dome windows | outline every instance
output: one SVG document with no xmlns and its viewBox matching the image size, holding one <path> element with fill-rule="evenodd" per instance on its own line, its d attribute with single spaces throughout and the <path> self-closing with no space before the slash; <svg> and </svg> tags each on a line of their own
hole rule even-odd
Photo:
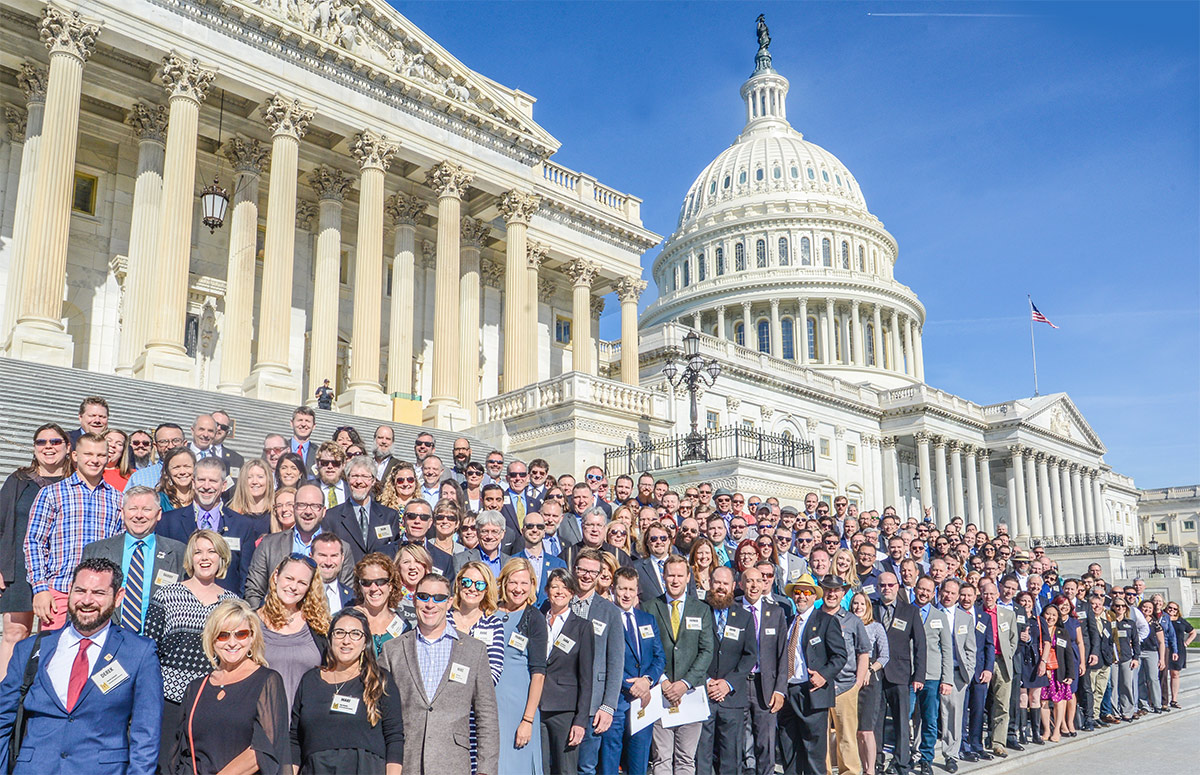
<svg viewBox="0 0 1200 775">
<path fill-rule="evenodd" d="M 794 164 L 790 169 L 790 174 L 792 179 L 794 180 L 799 178 L 799 170 Z"/>
<path fill-rule="evenodd" d="M 747 172 L 743 169 L 739 174 L 738 181 L 739 185 L 745 185 L 747 181 Z"/>
<path fill-rule="evenodd" d="M 768 320 L 765 319 L 758 321 L 756 328 L 757 330 L 757 350 L 761 353 L 770 354 L 770 325 Z"/>
<path fill-rule="evenodd" d="M 756 268 L 767 268 L 767 258 L 766 243 L 764 239 L 760 239 L 756 241 Z"/>
<path fill-rule="evenodd" d="M 685 259 L 682 263 L 681 268 L 682 286 L 685 287 L 689 286 L 691 282 L 690 262 Z"/>
<path fill-rule="evenodd" d="M 818 331 L 817 318 L 809 316 L 806 322 L 806 347 L 808 354 L 808 359 L 811 363 L 817 361 L 819 353 L 817 331 Z"/>
<path fill-rule="evenodd" d="M 710 195 L 715 195 L 717 190 L 717 184 L 716 180 L 712 180 L 709 191 Z"/>
<path fill-rule="evenodd" d="M 822 263 L 824 267 L 832 267 L 832 249 L 831 240 L 827 238 L 822 238 Z"/>
<path fill-rule="evenodd" d="M 760 182 L 764 180 L 765 175 L 764 171 L 761 167 L 756 170 L 755 175 L 755 179 Z"/>
<path fill-rule="evenodd" d="M 841 261 L 841 268 L 845 270 L 850 270 L 850 254 L 848 242 L 844 241 L 841 244 L 841 251 L 840 255 Z"/>
<path fill-rule="evenodd" d="M 830 179 L 827 171 L 823 170 L 822 171 L 822 178 L 824 182 L 828 183 Z"/>
<path fill-rule="evenodd" d="M 723 184 L 723 189 L 729 189 L 731 185 L 731 176 L 727 174 L 724 179 Z"/>
<path fill-rule="evenodd" d="M 794 322 L 792 318 L 785 318 L 781 320 L 781 338 L 782 350 L 781 357 L 786 360 L 795 360 L 794 336 Z"/>
<path fill-rule="evenodd" d="M 737 322 L 734 326 L 734 339 L 736 344 L 745 347 L 745 328 L 743 322 Z"/>
<path fill-rule="evenodd" d="M 780 266 L 789 266 L 790 264 L 789 247 L 787 237 L 780 237 L 778 240 L 778 257 Z"/>
<path fill-rule="evenodd" d="M 697 271 L 697 282 L 703 282 L 706 278 L 706 263 L 704 253 L 701 252 L 696 255 Z"/>
<path fill-rule="evenodd" d="M 811 265 L 811 245 L 810 240 L 807 236 L 801 237 L 800 247 L 801 265 Z"/>
<path fill-rule="evenodd" d="M 782 171 L 780 167 L 777 166 L 773 168 L 773 177 L 776 181 L 782 179 Z"/>
<path fill-rule="evenodd" d="M 746 262 L 745 247 L 743 243 L 739 242 L 735 244 L 735 271 L 745 271 L 747 267 Z"/>
<path fill-rule="evenodd" d="M 719 246 L 715 248 L 715 256 L 716 272 L 718 276 L 724 275 L 726 271 L 725 258 L 723 248 Z"/>
<path fill-rule="evenodd" d="M 840 174 L 835 174 L 835 179 L 838 186 L 842 186 L 842 180 L 840 176 Z"/>
<path fill-rule="evenodd" d="M 858 271 L 862 272 L 866 272 L 865 259 L 865 252 L 864 247 L 860 245 L 858 248 L 858 252 L 857 267 Z"/>
<path fill-rule="evenodd" d="M 864 339 L 865 351 L 864 355 L 867 366 L 875 366 L 875 335 L 873 323 L 867 323 L 864 330 Z"/>
<path fill-rule="evenodd" d="M 808 168 L 807 169 L 807 175 L 809 180 L 814 180 L 815 178 L 814 172 L 812 168 L 810 167 Z"/>
</svg>

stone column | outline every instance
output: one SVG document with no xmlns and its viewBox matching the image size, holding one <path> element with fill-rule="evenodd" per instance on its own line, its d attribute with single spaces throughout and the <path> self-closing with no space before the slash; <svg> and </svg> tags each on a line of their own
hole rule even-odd
<svg viewBox="0 0 1200 775">
<path fill-rule="evenodd" d="M 1107 510 L 1105 507 L 1103 497 L 1103 488 L 1100 480 L 1101 472 L 1098 470 L 1093 470 L 1092 485 L 1094 509 L 1097 531 L 1099 533 L 1114 533 L 1116 527 L 1109 518 Z"/>
<path fill-rule="evenodd" d="M 194 221 L 196 153 L 199 109 L 215 76 L 215 71 L 204 68 L 195 60 L 187 60 L 173 53 L 162 59 L 161 79 L 169 94 L 169 130 L 167 138 L 152 287 L 156 304 L 151 320 L 145 350 L 134 363 L 134 375 L 149 381 L 188 386 L 193 385 L 194 359 L 187 356 L 183 340 L 187 309 L 191 239 Z"/>
<path fill-rule="evenodd" d="M 10 260 L 3 320 L 0 329 L 0 346 L 5 344 L 16 322 L 22 297 L 22 279 L 24 275 L 24 259 L 29 231 L 34 215 L 32 204 L 44 118 L 48 71 L 28 60 L 22 64 L 17 76 L 18 85 L 26 96 L 26 108 L 24 112 L 12 106 L 6 107 L 6 117 L 11 127 L 12 147 L 10 157 L 10 177 L 15 191 L 5 193 L 6 200 L 15 195 L 13 211 L 14 222 L 11 234 Z M 14 174 L 11 169 L 15 166 L 19 171 Z"/>
<path fill-rule="evenodd" d="M 590 326 L 590 345 L 592 372 L 594 376 L 598 371 L 598 366 L 600 358 L 600 343 L 599 336 L 600 322 L 606 302 L 604 295 L 591 296 L 589 304 L 591 313 Z"/>
<path fill-rule="evenodd" d="M 723 304 L 717 306 L 717 338 L 724 340 L 726 340 L 727 336 L 725 328 L 725 314 L 726 306 Z"/>
<path fill-rule="evenodd" d="M 946 463 L 946 442 L 944 438 L 939 436 L 934 438 L 934 464 L 936 480 L 937 500 L 937 506 L 935 518 L 935 522 L 939 528 L 943 527 L 948 524 L 951 516 L 949 512 L 951 508 L 949 494 L 949 487 Z"/>
<path fill-rule="evenodd" d="M 916 333 L 916 321 L 911 317 L 907 317 L 907 348 L 906 352 L 907 366 L 907 373 L 912 377 L 916 378 L 918 374 L 917 366 L 916 345 L 917 338 Z"/>
<path fill-rule="evenodd" d="M 851 337 L 851 325 L 848 315 L 843 312 L 836 315 L 838 323 L 838 328 L 842 345 L 841 357 L 839 362 L 845 365 L 852 365 L 852 350 L 850 341 Z"/>
<path fill-rule="evenodd" d="M 39 23 L 40 36 L 50 53 L 43 123 L 31 198 L 29 202 L 28 230 L 21 255 L 37 258 L 21 262 L 18 313 L 8 346 L 10 357 L 69 367 L 73 361 L 73 343 L 61 320 L 79 118 L 83 66 L 94 50 L 100 26 L 82 19 L 78 13 L 46 5 Z"/>
<path fill-rule="evenodd" d="M 873 337 L 872 346 L 875 368 L 884 368 L 882 339 L 883 331 L 881 324 L 881 309 L 879 304 L 872 304 Z"/>
<path fill-rule="evenodd" d="M 506 254 L 503 308 L 503 359 L 502 392 L 514 391 L 528 384 L 526 321 L 524 317 L 527 262 L 527 232 L 530 219 L 540 204 L 540 197 L 523 191 L 514 190 L 506 192 L 500 199 L 499 209 L 506 222 Z"/>
<path fill-rule="evenodd" d="M 692 327 L 698 332 L 702 332 L 702 311 L 698 311 L 693 313 L 692 320 Z"/>
<path fill-rule="evenodd" d="M 902 354 L 900 343 L 899 318 L 897 309 L 890 309 L 890 329 L 892 364 L 892 370 L 896 372 L 903 372 Z"/>
<path fill-rule="evenodd" d="M 639 385 L 638 332 L 637 305 L 641 294 L 647 286 L 647 282 L 635 276 L 626 276 L 618 281 L 615 288 L 621 307 L 621 354 L 620 365 L 622 381 L 626 384 L 635 386 Z M 718 306 L 718 334 L 723 336 L 724 318 L 724 305 Z"/>
<path fill-rule="evenodd" d="M 1096 535 L 1104 531 L 1100 529 L 1095 509 L 1095 502 L 1093 498 L 1093 485 L 1095 473 L 1093 469 L 1084 469 L 1081 481 L 1081 490 L 1084 504 L 1086 529 L 1089 534 Z"/>
<path fill-rule="evenodd" d="M 461 223 L 460 269 L 461 273 L 459 286 L 460 324 L 459 398 L 460 405 L 467 411 L 473 426 L 476 412 L 476 402 L 479 396 L 479 379 L 481 348 L 480 307 L 481 278 L 480 273 L 480 253 L 484 242 L 490 231 L 490 227 L 486 222 L 463 216 Z"/>
<path fill-rule="evenodd" d="M 1052 515 L 1054 528 L 1054 536 L 1063 537 L 1067 535 L 1064 519 L 1064 513 L 1062 495 L 1060 487 L 1061 483 L 1060 462 L 1058 458 L 1047 457 L 1047 473 L 1051 496 Z"/>
<path fill-rule="evenodd" d="M 859 366 L 865 366 L 864 353 L 864 343 L 863 328 L 861 318 L 861 302 L 857 299 L 853 299 L 851 303 L 851 316 L 850 320 L 852 332 L 853 347 L 852 348 L 852 364 Z"/>
<path fill-rule="evenodd" d="M 352 179 L 341 169 L 320 165 L 308 175 L 309 184 L 317 194 L 319 211 L 314 264 L 314 281 L 309 349 L 308 390 L 304 400 L 311 406 L 316 406 L 315 389 L 328 378 L 337 390 L 337 357 L 340 314 L 340 277 L 343 207 L 345 194 L 352 188 Z"/>
<path fill-rule="evenodd" d="M 261 175 L 266 164 L 269 151 L 259 140 L 233 137 L 221 149 L 234 170 L 229 222 L 230 233 L 222 330 L 222 357 L 217 390 L 240 396 L 250 371 L 253 325 L 252 314 L 255 283 L 259 188 Z M 128 304 L 126 318 L 130 318 Z M 145 311 L 152 312 L 152 305 Z"/>
<path fill-rule="evenodd" d="M 799 340 L 797 344 L 797 356 L 798 362 L 802 365 L 808 365 L 808 322 L 807 299 L 802 297 L 799 301 L 797 326 L 795 327 L 796 335 Z"/>
<path fill-rule="evenodd" d="M 1028 499 L 1027 495 L 1025 473 L 1025 462 L 1022 448 L 1016 444 L 1008 447 L 1011 456 L 1010 463 L 1011 473 L 1008 478 L 1013 482 L 1013 488 L 1009 494 L 1009 534 L 1013 539 L 1029 534 L 1029 522 L 1026 509 Z"/>
<path fill-rule="evenodd" d="M 825 338 L 826 356 L 823 360 L 825 364 L 831 365 L 835 365 L 837 361 L 836 336 L 834 326 L 836 325 L 834 311 L 835 299 L 828 297 L 825 300 Z"/>
<path fill-rule="evenodd" d="M 1081 480 L 1081 473 L 1083 466 L 1079 464 L 1071 464 L 1069 471 L 1071 498 L 1076 532 L 1083 535 L 1092 533 L 1087 524 L 1085 507 L 1082 495 Z"/>
<path fill-rule="evenodd" d="M 430 400 L 424 415 L 424 423 L 448 430 L 461 429 L 471 422 L 467 412 L 459 405 L 456 374 L 459 363 L 459 308 L 461 201 L 473 179 L 473 174 L 460 165 L 446 160 L 427 171 L 426 184 L 438 194 L 437 261 L 435 283 L 435 313 L 433 358 Z"/>
<path fill-rule="evenodd" d="M 244 385 L 245 396 L 293 404 L 301 403 L 301 379 L 291 371 L 289 360 L 291 305 L 294 255 L 299 142 L 313 117 L 313 110 L 292 99 L 276 94 L 262 107 L 262 116 L 272 131 L 272 142 L 268 196 L 267 225 L 260 297 L 256 363 Z"/>
<path fill-rule="evenodd" d="M 772 298 L 769 300 L 770 308 L 770 324 L 771 328 L 770 337 L 770 341 L 771 355 L 776 358 L 783 358 L 782 337 L 779 313 L 779 298 Z"/>
<path fill-rule="evenodd" d="M 1064 535 L 1069 536 L 1078 535 L 1084 531 L 1074 523 L 1074 504 L 1070 488 L 1070 462 L 1060 459 L 1056 472 L 1060 482 L 1061 500 L 1064 528 Z"/>
<path fill-rule="evenodd" d="M 891 505 L 898 508 L 901 497 L 899 487 L 899 463 L 896 448 L 896 438 L 892 436 L 883 436 L 881 440 L 882 454 L 883 494 L 883 502 L 881 506 Z"/>
<path fill-rule="evenodd" d="M 967 496 L 966 511 L 963 519 L 968 523 L 973 522 L 979 527 L 981 516 L 979 494 L 978 462 L 975 447 L 968 444 L 965 448 L 965 471 L 964 476 L 967 489 Z"/>
<path fill-rule="evenodd" d="M 597 272 L 597 267 L 593 262 L 577 258 L 566 265 L 565 272 L 573 280 L 572 315 L 574 322 L 572 356 L 572 370 L 588 374 L 595 374 L 592 357 L 591 320 L 591 284 Z"/>
<path fill-rule="evenodd" d="M 1047 493 L 1044 500 L 1040 491 L 1037 472 L 1038 453 L 1029 448 L 1023 448 L 1026 470 L 1027 515 L 1029 524 L 1029 537 L 1034 538 L 1040 538 L 1045 535 L 1043 515 L 1043 503 L 1048 504 L 1049 499 Z"/>
<path fill-rule="evenodd" d="M 134 188 L 126 273 L 122 306 L 122 322 L 116 370 L 119 375 L 132 376 L 134 362 L 145 346 L 151 318 L 155 315 L 156 305 L 149 282 L 156 256 L 156 232 L 161 216 L 162 182 L 168 114 L 167 107 L 135 103 L 127 114 L 125 123 L 131 126 L 138 141 L 138 163 Z M 226 313 L 224 329 L 228 331 L 229 292 L 227 288 L 225 303 Z M 228 357 L 228 344 L 223 359 Z"/>
<path fill-rule="evenodd" d="M 395 409 L 397 400 L 416 400 L 416 392 L 413 384 L 414 334 L 415 221 L 425 211 L 426 203 L 415 195 L 398 192 L 385 201 L 385 210 L 395 223 L 394 251 L 389 328 L 389 349 L 387 390 L 393 400 L 393 419 L 398 420 Z"/>
<path fill-rule="evenodd" d="M 948 445 L 950 452 L 951 475 L 950 500 L 952 511 L 947 520 L 953 517 L 966 517 L 963 499 L 963 480 L 961 443 L 956 441 L 950 441 Z"/>
<path fill-rule="evenodd" d="M 526 317 L 525 327 L 528 350 L 526 354 L 527 384 L 535 384 L 541 380 L 540 357 L 541 346 L 539 312 L 539 278 L 540 268 L 546 257 L 548 250 L 544 245 L 532 241 L 527 245 L 525 278 L 526 286 L 523 298 L 525 305 L 523 313 Z"/>
<path fill-rule="evenodd" d="M 918 452 L 918 467 L 920 490 L 920 499 L 922 511 L 933 506 L 932 480 L 930 470 L 930 434 L 923 432 L 919 432 L 913 436 L 917 442 Z"/>
<path fill-rule="evenodd" d="M 383 225 L 386 172 L 398 147 L 385 136 L 369 129 L 356 134 L 349 151 L 360 167 L 360 193 L 356 243 L 350 376 L 347 389 L 339 396 L 338 404 L 341 411 L 381 419 L 391 419 L 391 401 L 384 395 L 379 382 L 381 355 L 380 338 L 383 259 Z M 450 289 L 457 303 L 457 247 L 455 243 L 454 274 Z M 457 363 L 443 363 L 452 384 Z M 446 356 L 457 354 L 457 336 L 453 336 Z M 452 224 L 456 244 L 458 234 L 458 218 L 456 213 Z M 443 290 L 443 279 L 439 273 L 437 288 L 439 299 Z M 458 310 L 454 309 L 450 318 L 454 327 L 458 324 Z M 437 362 L 447 360 L 435 351 L 435 379 L 437 374 Z"/>
<path fill-rule="evenodd" d="M 982 510 L 981 520 L 984 530 L 994 537 L 996 526 L 993 509 L 990 464 L 990 451 L 986 449 L 979 449 L 977 458 L 978 462 L 979 487 Z M 1010 536 L 1012 532 L 1010 527 Z"/>
<path fill-rule="evenodd" d="M 914 352 L 915 372 L 915 376 L 919 381 L 924 382 L 923 354 L 922 343 L 922 329 L 916 327 L 915 322 L 913 327 L 915 348 Z"/>
<path fill-rule="evenodd" d="M 1035 458 L 1037 465 L 1037 476 L 1040 510 L 1040 520 L 1042 524 L 1043 535 L 1050 536 L 1058 535 L 1054 520 L 1055 510 L 1053 506 L 1049 473 L 1049 455 L 1039 452 Z"/>
</svg>

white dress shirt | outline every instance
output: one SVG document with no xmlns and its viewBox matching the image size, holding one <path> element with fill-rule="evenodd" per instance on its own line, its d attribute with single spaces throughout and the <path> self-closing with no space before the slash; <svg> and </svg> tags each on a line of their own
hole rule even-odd
<svg viewBox="0 0 1200 775">
<path fill-rule="evenodd" d="M 555 643 L 564 626 L 567 619 L 571 614 L 569 607 L 567 610 L 555 618 L 553 625 L 549 627 L 547 646 L 547 658 L 548 658 Z"/>
<path fill-rule="evenodd" d="M 803 640 L 803 630 L 816 607 L 809 608 L 805 613 L 797 616 L 792 626 L 800 628 L 800 637 L 797 641 L 796 649 L 795 670 L 789 677 L 789 683 L 806 683 L 809 679 L 809 672 L 806 664 L 805 651 L 805 644 Z M 789 643 L 792 635 L 789 631 Z M 785 665 L 788 656 L 785 655 Z"/>
<path fill-rule="evenodd" d="M 330 613 L 335 614 L 342 609 L 342 605 L 340 597 L 338 580 L 335 578 L 332 582 L 324 583 L 325 592 Z"/>
<path fill-rule="evenodd" d="M 69 624 L 59 637 L 58 644 L 46 668 L 49 679 L 56 695 L 64 707 L 67 705 L 70 673 L 78 652 L 81 640 L 84 636 L 78 633 L 73 624 Z M 97 661 L 102 654 L 111 625 L 111 622 L 102 629 L 89 637 L 92 642 L 87 651 L 89 674 L 93 673 Z"/>
</svg>

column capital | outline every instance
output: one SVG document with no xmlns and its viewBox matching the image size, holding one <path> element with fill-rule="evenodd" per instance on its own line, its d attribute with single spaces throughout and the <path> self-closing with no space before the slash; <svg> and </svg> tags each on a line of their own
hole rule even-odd
<svg viewBox="0 0 1200 775">
<path fill-rule="evenodd" d="M 75 57 L 85 63 L 95 50 L 96 38 L 100 32 L 101 24 L 84 20 L 78 12 L 64 10 L 48 4 L 43 10 L 39 26 L 39 35 L 41 40 L 51 54 L 64 53 Z"/>
<path fill-rule="evenodd" d="M 769 302 L 772 313 L 777 313 L 779 308 L 780 300 L 777 298 L 770 298 Z"/>
<path fill-rule="evenodd" d="M 488 287 L 496 289 L 503 289 L 505 269 L 503 264 L 495 261 L 486 260 L 481 263 L 481 273 L 484 284 Z"/>
<path fill-rule="evenodd" d="M 9 104 L 4 107 L 5 119 L 8 126 L 8 133 L 10 141 L 17 143 L 24 143 L 27 129 L 28 114 L 26 110 L 17 106 Z"/>
<path fill-rule="evenodd" d="M 532 241 L 528 241 L 526 248 L 526 260 L 528 268 L 535 271 L 539 270 L 546 257 L 548 251 L 547 247 L 539 243 Z"/>
<path fill-rule="evenodd" d="M 518 190 L 511 190 L 503 193 L 497 206 L 507 223 L 519 223 L 528 224 L 532 216 L 537 210 L 540 205 L 541 197 L 534 194 Z"/>
<path fill-rule="evenodd" d="M 1028 449 L 1028 454 L 1040 465 L 1048 465 L 1049 458 L 1050 456 L 1046 453 L 1032 449 Z"/>
<path fill-rule="evenodd" d="M 385 211 L 393 220 L 396 225 L 415 225 L 417 218 L 425 212 L 427 203 L 416 195 L 402 192 L 398 192 L 385 199 Z"/>
<path fill-rule="evenodd" d="M 437 193 L 439 197 L 449 197 L 462 198 L 473 179 L 474 175 L 460 164 L 456 164 L 447 160 L 440 163 L 429 169 L 426 173 L 426 184 Z"/>
<path fill-rule="evenodd" d="M 464 215 L 461 219 L 460 245 L 466 247 L 481 248 L 490 231 L 490 223 Z"/>
<path fill-rule="evenodd" d="M 861 306 L 861 301 L 858 299 L 852 299 L 851 304 L 852 310 L 856 313 L 858 312 Z"/>
<path fill-rule="evenodd" d="M 25 96 L 27 103 L 45 103 L 48 80 L 48 70 L 42 67 L 32 60 L 25 60 L 20 66 L 17 76 L 17 83 Z"/>
<path fill-rule="evenodd" d="M 918 443 L 922 443 L 929 444 L 933 437 L 928 432 L 924 431 L 919 431 L 913 434 L 915 439 Z"/>
<path fill-rule="evenodd" d="M 932 440 L 935 448 L 938 449 L 944 449 L 947 445 L 947 440 L 942 436 L 938 435 L 936 436 L 932 436 Z"/>
<path fill-rule="evenodd" d="M 557 284 L 552 278 L 546 277 L 539 277 L 538 282 L 537 294 L 538 300 L 542 303 L 549 303 L 552 299 L 557 290 Z"/>
<path fill-rule="evenodd" d="M 949 439 L 945 443 L 952 453 L 961 454 L 964 450 L 966 446 L 963 442 L 953 439 Z"/>
<path fill-rule="evenodd" d="M 634 276 L 626 276 L 619 279 L 615 287 L 615 291 L 619 299 L 622 303 L 631 302 L 636 304 L 639 300 L 642 293 L 646 289 L 647 285 L 646 281 Z"/>
<path fill-rule="evenodd" d="M 895 436 L 887 435 L 880 438 L 880 446 L 884 449 L 895 449 L 897 443 L 897 439 Z"/>
<path fill-rule="evenodd" d="M 232 136 L 222 147 L 222 152 L 236 172 L 257 175 L 261 175 L 266 168 L 269 160 L 270 148 L 257 139 Z"/>
<path fill-rule="evenodd" d="M 350 146 L 350 153 L 362 170 L 373 169 L 378 169 L 386 172 L 398 148 L 398 144 L 389 140 L 387 136 L 368 129 L 356 134 Z"/>
<path fill-rule="evenodd" d="M 752 305 L 752 301 L 742 301 L 741 305 L 745 314 L 749 315 L 751 310 Z"/>
<path fill-rule="evenodd" d="M 593 318 L 599 318 L 602 314 L 606 303 L 604 297 L 598 296 L 592 296 L 590 300 L 590 310 Z"/>
<path fill-rule="evenodd" d="M 598 268 L 594 262 L 583 259 L 575 259 L 567 264 L 564 268 L 565 273 L 571 278 L 575 286 L 590 286 L 596 275 Z"/>
<path fill-rule="evenodd" d="M 831 307 L 835 305 L 837 299 L 832 297 L 824 297 L 824 301 L 827 307 Z"/>
<path fill-rule="evenodd" d="M 986 460 L 990 458 L 992 454 L 991 450 L 985 447 L 979 447 L 976 451 L 976 455 L 979 460 Z"/>
<path fill-rule="evenodd" d="M 165 106 L 138 102 L 133 104 L 127 112 L 124 123 L 132 128 L 138 140 L 165 143 L 168 120 L 168 110 Z"/>
<path fill-rule="evenodd" d="M 299 99 L 291 99 L 276 93 L 264 103 L 261 112 L 262 116 L 274 135 L 288 135 L 298 140 L 306 134 L 309 124 L 314 116 L 314 110 L 302 104 Z"/>
<path fill-rule="evenodd" d="M 163 58 L 159 73 L 162 83 L 170 98 L 180 97 L 190 99 L 196 102 L 203 102 L 216 75 L 216 71 L 202 66 L 197 59 L 187 59 L 173 52 Z"/>
<path fill-rule="evenodd" d="M 313 221 L 317 214 L 317 206 L 308 200 L 298 199 L 296 206 L 295 224 L 297 229 L 311 229 Z"/>
<path fill-rule="evenodd" d="M 1007 449 L 1013 458 L 1020 458 L 1024 456 L 1024 448 L 1018 444 L 1010 445 L 1007 448 Z"/>
<path fill-rule="evenodd" d="M 719 315 L 723 316 L 726 310 L 727 305 L 723 304 L 718 304 L 715 309 Z"/>
<path fill-rule="evenodd" d="M 312 170 L 308 175 L 309 184 L 317 194 L 320 201 L 328 201 L 343 202 L 345 195 L 352 187 L 352 179 L 341 169 L 324 165 L 320 165 Z"/>
<path fill-rule="evenodd" d="M 976 457 L 979 449 L 973 444 L 963 442 L 961 445 L 961 452 L 968 457 Z"/>
</svg>

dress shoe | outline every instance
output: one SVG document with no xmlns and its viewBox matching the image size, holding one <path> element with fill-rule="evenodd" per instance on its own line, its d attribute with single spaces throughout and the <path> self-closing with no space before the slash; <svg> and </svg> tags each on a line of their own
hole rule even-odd
<svg viewBox="0 0 1200 775">
<path fill-rule="evenodd" d="M 998 745 L 994 745 L 991 752 L 993 757 L 1000 758 L 1007 758 L 1008 755 L 1003 746 Z"/>
<path fill-rule="evenodd" d="M 966 751 L 962 752 L 960 757 L 962 761 L 971 763 L 975 763 L 979 761 L 979 756 L 972 752 Z M 947 765 L 948 765 L 951 760 L 947 760 Z"/>
<path fill-rule="evenodd" d="M 976 755 L 980 760 L 989 761 L 993 760 L 995 757 L 989 752 L 985 749 L 984 749 L 977 752 Z"/>
<path fill-rule="evenodd" d="M 944 765 L 944 768 L 947 772 L 952 774 L 958 772 L 958 766 L 956 761 L 954 758 L 946 757 Z"/>
<path fill-rule="evenodd" d="M 1018 742 L 1014 740 L 1007 743 L 1007 747 L 1012 750 L 1017 751 L 1025 751 L 1025 746 Z"/>
<path fill-rule="evenodd" d="M 932 765 L 930 761 L 926 761 L 922 760 L 919 764 L 919 767 L 921 775 L 933 775 L 932 770 Z"/>
</svg>

